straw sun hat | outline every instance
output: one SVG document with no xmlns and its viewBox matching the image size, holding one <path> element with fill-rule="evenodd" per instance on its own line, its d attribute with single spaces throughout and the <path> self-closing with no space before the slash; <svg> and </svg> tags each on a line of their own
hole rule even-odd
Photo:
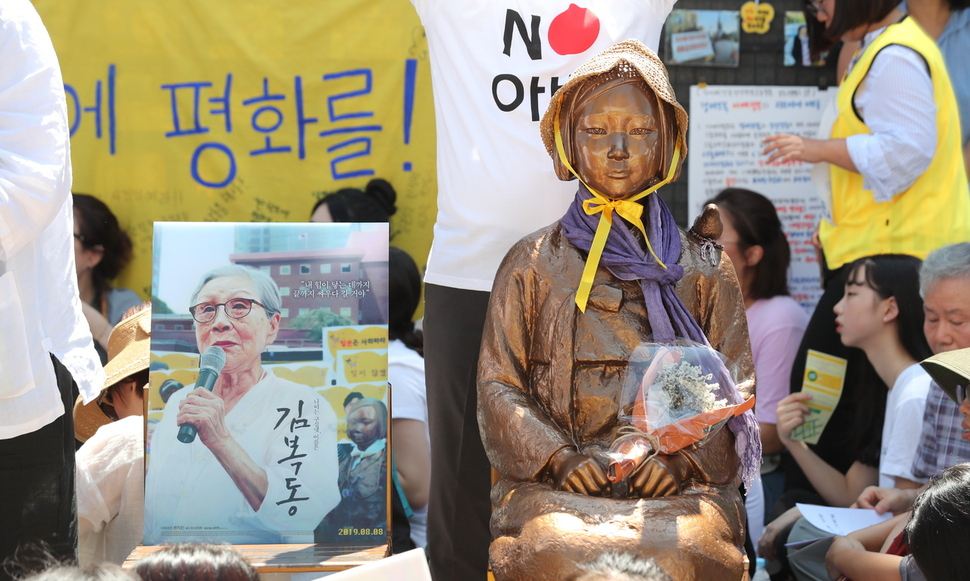
<svg viewBox="0 0 970 581">
<path fill-rule="evenodd" d="M 615 78 L 642 78 L 658 97 L 673 108 L 676 124 L 676 143 L 680 148 L 680 165 L 687 155 L 687 139 L 688 117 L 687 113 L 677 100 L 669 80 L 666 68 L 658 56 L 641 42 L 636 40 L 626 40 L 617 43 L 584 63 L 570 75 L 569 79 L 553 96 L 540 124 L 540 133 L 547 152 L 553 159 L 557 175 L 564 180 L 572 179 L 571 172 L 560 163 L 555 142 L 555 121 L 568 97 L 586 81 L 594 77 L 605 76 L 603 81 Z M 569 140 L 571 136 L 563 135 L 564 141 Z"/>
<path fill-rule="evenodd" d="M 124 319 L 112 331 L 107 345 L 108 361 L 104 368 L 106 378 L 101 394 L 117 383 L 131 375 L 148 369 L 150 356 L 151 310 L 148 306 Z M 73 412 L 76 438 L 84 443 L 102 426 L 113 421 L 102 411 L 97 402 L 100 397 L 84 405 L 80 397 L 76 401 Z"/>
</svg>

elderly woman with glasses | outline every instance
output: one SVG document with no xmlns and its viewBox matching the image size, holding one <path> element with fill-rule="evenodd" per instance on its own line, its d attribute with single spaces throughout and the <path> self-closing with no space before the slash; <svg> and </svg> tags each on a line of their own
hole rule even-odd
<svg viewBox="0 0 970 581">
<path fill-rule="evenodd" d="M 247 267 L 230 265 L 207 272 L 192 295 L 190 311 L 194 319 L 197 344 L 200 354 L 215 346 L 225 352 L 225 363 L 211 391 L 191 385 L 173 394 L 152 437 L 146 491 L 145 544 L 199 540 L 250 543 L 312 542 L 313 529 L 341 499 L 337 485 L 336 418 L 330 405 L 311 388 L 278 378 L 263 368 L 261 354 L 276 338 L 281 324 L 279 287 L 268 275 Z M 199 436 L 187 444 L 177 438 L 180 426 L 192 425 Z"/>
</svg>

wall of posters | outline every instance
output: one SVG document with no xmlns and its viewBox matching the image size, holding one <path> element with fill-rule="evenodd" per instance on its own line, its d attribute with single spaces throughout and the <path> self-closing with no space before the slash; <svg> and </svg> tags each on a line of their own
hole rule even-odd
<svg viewBox="0 0 970 581">
<path fill-rule="evenodd" d="M 386 544 L 388 532 L 387 394 L 387 310 L 388 228 L 386 224 L 262 224 L 156 223 L 155 231 L 151 389 L 148 405 L 145 544 L 198 541 L 246 544 L 315 542 L 344 547 Z"/>
</svg>

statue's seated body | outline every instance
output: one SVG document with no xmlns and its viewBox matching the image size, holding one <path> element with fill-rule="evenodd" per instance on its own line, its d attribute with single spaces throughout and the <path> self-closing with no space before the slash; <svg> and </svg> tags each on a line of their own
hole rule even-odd
<svg viewBox="0 0 970 581">
<path fill-rule="evenodd" d="M 510 250 L 495 280 L 483 339 L 478 380 L 479 420 L 486 452 L 501 477 L 493 489 L 491 567 L 497 579 L 572 579 L 605 552 L 652 559 L 674 579 L 738 579 L 743 572 L 743 506 L 739 492 L 739 462 L 733 430 L 722 429 L 700 446 L 692 446 L 676 454 L 654 456 L 620 486 L 605 481 L 606 453 L 619 434 L 620 396 L 628 364 L 637 346 L 656 339 L 641 279 L 622 280 L 602 263 L 596 271 L 582 312 L 577 306 L 577 288 L 589 256 L 589 246 L 577 247 L 568 231 L 577 223 L 568 217 L 521 240 Z M 687 126 L 679 127 L 669 100 L 626 69 L 618 76 L 615 72 L 594 74 L 564 86 L 546 116 L 560 114 L 565 154 L 584 183 L 613 199 L 623 199 L 622 189 L 633 195 L 659 180 L 678 159 L 671 144 L 659 143 L 666 139 L 681 144 Z M 666 244 L 653 240 L 654 227 L 646 228 L 655 249 L 677 250 L 667 269 L 680 265 L 684 272 L 673 288 L 677 297 L 713 347 L 725 355 L 740 387 L 751 389 L 753 376 L 743 302 L 730 262 L 711 260 L 699 237 L 668 228 Z M 650 116 L 655 139 L 639 145 L 633 142 Z M 660 200 L 645 205 L 643 223 L 660 219 Z M 646 256 L 648 246 L 628 228 L 627 240 L 637 240 Z M 642 168 L 629 170 L 633 159 L 639 154 Z M 589 142 L 614 137 L 612 146 Z M 558 159 L 557 173 L 568 176 Z M 648 176 L 635 183 L 637 170 Z M 609 245 L 603 259 L 609 266 Z"/>
</svg>

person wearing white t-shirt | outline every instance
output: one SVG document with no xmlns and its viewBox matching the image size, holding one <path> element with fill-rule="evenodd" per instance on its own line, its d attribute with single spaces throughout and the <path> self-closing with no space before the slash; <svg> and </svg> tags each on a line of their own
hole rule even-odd
<svg viewBox="0 0 970 581">
<path fill-rule="evenodd" d="M 923 428 L 923 418 L 932 379 L 919 364 L 914 364 L 900 373 L 896 381 L 888 393 L 880 453 L 878 487 L 895 487 L 897 480 L 925 484 L 924 480 L 915 476 L 912 469 Z"/>
<path fill-rule="evenodd" d="M 424 362 L 421 352 L 422 336 L 415 328 L 412 318 L 420 300 L 421 282 L 419 270 L 413 259 L 406 252 L 392 246 L 389 250 L 389 296 L 390 308 L 389 321 L 388 378 L 392 391 L 392 429 L 393 437 L 392 452 L 398 479 L 412 511 L 408 519 L 411 540 L 417 547 L 427 546 L 427 520 L 431 463 Z"/>
<path fill-rule="evenodd" d="M 578 6 L 566 0 L 412 0 L 425 29 L 430 53 L 437 133 L 438 211 L 425 277 L 426 291 L 425 321 L 427 381 L 432 450 L 431 506 L 428 527 L 431 570 L 436 579 L 483 579 L 487 569 L 490 474 L 477 423 L 475 378 L 482 329 L 490 290 L 499 264 L 514 242 L 561 217 L 574 197 L 576 184 L 560 181 L 553 172 L 537 128 L 551 96 L 581 63 L 620 40 L 637 39 L 656 51 L 664 22 L 676 0 L 617 0 Z"/>
<path fill-rule="evenodd" d="M 834 307 L 836 328 L 845 346 L 861 349 L 883 382 L 890 387 L 884 414 L 881 444 L 872 458 L 859 458 L 843 473 L 825 461 L 803 442 L 791 438 L 792 430 L 803 423 L 810 413 L 807 405 L 812 396 L 803 392 L 794 393 L 782 399 L 777 408 L 777 430 L 779 438 L 820 495 L 823 502 L 830 506 L 845 507 L 852 505 L 866 487 L 877 484 L 899 488 L 918 488 L 922 483 L 914 477 L 911 467 L 916 455 L 924 409 L 929 389 L 930 379 L 917 363 L 932 354 L 923 331 L 924 313 L 919 291 L 920 259 L 902 255 L 876 255 L 849 264 L 843 298 Z M 783 549 L 785 542 L 801 540 L 788 537 L 788 532 L 801 515 L 796 507 L 781 515 L 766 527 L 759 548 L 759 554 L 770 557 Z"/>
</svg>

